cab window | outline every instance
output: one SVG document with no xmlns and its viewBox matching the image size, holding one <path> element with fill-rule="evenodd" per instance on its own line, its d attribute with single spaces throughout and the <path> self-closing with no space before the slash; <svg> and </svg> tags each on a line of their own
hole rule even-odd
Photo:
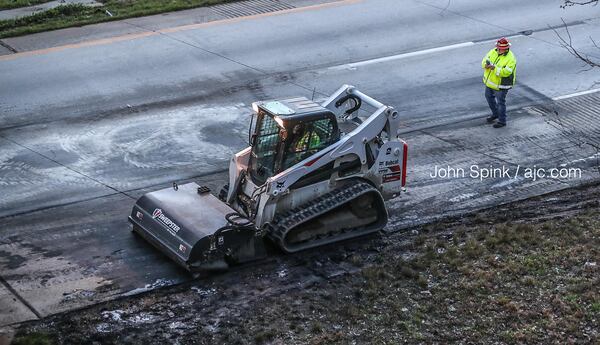
<svg viewBox="0 0 600 345">
<path fill-rule="evenodd" d="M 285 170 L 330 145 L 337 140 L 336 130 L 333 118 L 327 118 L 303 123 L 298 123 L 293 126 L 286 140 L 285 149 L 281 170 Z"/>
<path fill-rule="evenodd" d="M 259 184 L 264 183 L 268 177 L 273 176 L 279 140 L 280 128 L 271 116 L 263 116 L 258 124 L 259 130 L 255 139 L 255 144 L 253 145 L 252 154 L 251 170 L 253 180 Z"/>
</svg>

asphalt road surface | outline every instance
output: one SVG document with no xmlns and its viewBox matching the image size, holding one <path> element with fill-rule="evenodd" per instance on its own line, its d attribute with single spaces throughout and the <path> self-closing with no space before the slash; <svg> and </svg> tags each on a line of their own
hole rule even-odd
<svg viewBox="0 0 600 345">
<path fill-rule="evenodd" d="M 467 1 L 416 1 L 350 0 L 346 1 L 291 1 L 271 7 L 284 10 L 259 14 L 223 7 L 211 12 L 206 9 L 98 25 L 93 30 L 81 28 L 2 41 L 20 52 L 1 51 L 0 61 L 0 324 L 15 323 L 190 279 L 188 275 L 129 232 L 127 217 L 136 198 L 148 191 L 191 180 L 218 189 L 224 182 L 229 157 L 246 146 L 250 105 L 252 101 L 299 95 L 321 99 L 345 82 L 399 110 L 404 120 L 403 135 L 410 145 L 409 192 L 389 203 L 391 220 L 386 230 L 395 231 L 445 215 L 458 214 L 572 186 L 597 178 L 600 95 L 582 92 L 595 88 L 600 72 L 587 69 L 560 45 L 553 27 L 564 36 L 563 22 L 568 24 L 574 46 L 584 53 L 600 57 L 600 52 L 589 38 L 600 36 L 600 15 L 595 7 L 560 8 L 561 1 L 504 1 L 500 15 L 495 2 Z M 487 109 L 482 89 L 480 60 L 499 36 L 508 36 L 518 60 L 517 87 L 509 93 L 509 127 L 497 131 L 483 124 Z M 506 166 L 515 178 L 432 177 L 437 166 L 469 169 Z M 522 174 L 526 168 L 581 168 L 580 175 L 534 179 Z"/>
</svg>

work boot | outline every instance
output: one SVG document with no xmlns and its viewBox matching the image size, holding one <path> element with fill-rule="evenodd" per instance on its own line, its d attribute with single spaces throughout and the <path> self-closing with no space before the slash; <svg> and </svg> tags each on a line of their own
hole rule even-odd
<svg viewBox="0 0 600 345">
<path fill-rule="evenodd" d="M 495 116 L 491 116 L 487 117 L 486 121 L 488 122 L 486 123 L 492 123 L 499 117 Z"/>
<path fill-rule="evenodd" d="M 496 123 L 492 126 L 495 128 L 501 128 L 506 126 L 506 123 L 503 123 L 500 122 Z"/>
</svg>

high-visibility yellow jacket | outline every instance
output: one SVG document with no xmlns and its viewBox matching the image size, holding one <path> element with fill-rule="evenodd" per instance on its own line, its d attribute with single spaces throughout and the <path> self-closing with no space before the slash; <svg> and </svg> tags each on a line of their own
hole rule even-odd
<svg viewBox="0 0 600 345">
<path fill-rule="evenodd" d="M 319 136 L 313 131 L 309 131 L 311 132 L 306 132 L 296 145 L 296 151 L 305 151 L 309 149 L 313 149 L 318 148 L 321 142 Z"/>
<path fill-rule="evenodd" d="M 494 90 L 509 89 L 515 84 L 516 76 L 516 59 L 514 55 L 510 50 L 506 53 L 502 55 L 499 55 L 495 47 L 487 53 L 487 54 L 483 59 L 481 64 L 484 71 L 483 80 L 484 84 Z M 492 65 L 496 65 L 494 69 L 485 69 L 487 59 Z"/>
</svg>

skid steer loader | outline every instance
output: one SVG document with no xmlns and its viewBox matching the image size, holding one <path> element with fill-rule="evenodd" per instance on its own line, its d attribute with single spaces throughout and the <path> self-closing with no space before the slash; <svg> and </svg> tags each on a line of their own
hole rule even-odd
<svg viewBox="0 0 600 345">
<path fill-rule="evenodd" d="M 348 85 L 344 85 L 320 105 L 304 97 L 252 103 L 253 113 L 249 131 L 249 146 L 232 157 L 229 168 L 229 182 L 215 198 L 207 187 L 190 183 L 145 194 L 137 201 L 129 217 L 133 230 L 188 271 L 194 271 L 226 268 L 231 264 L 251 261 L 265 256 L 266 240 L 274 243 L 285 252 L 290 253 L 368 234 L 380 230 L 386 225 L 388 217 L 384 201 L 398 196 L 403 190 L 406 182 L 407 144 L 398 138 L 399 117 L 396 110 L 377 101 Z M 347 133 L 340 131 L 340 125 L 352 125 Z"/>
</svg>

